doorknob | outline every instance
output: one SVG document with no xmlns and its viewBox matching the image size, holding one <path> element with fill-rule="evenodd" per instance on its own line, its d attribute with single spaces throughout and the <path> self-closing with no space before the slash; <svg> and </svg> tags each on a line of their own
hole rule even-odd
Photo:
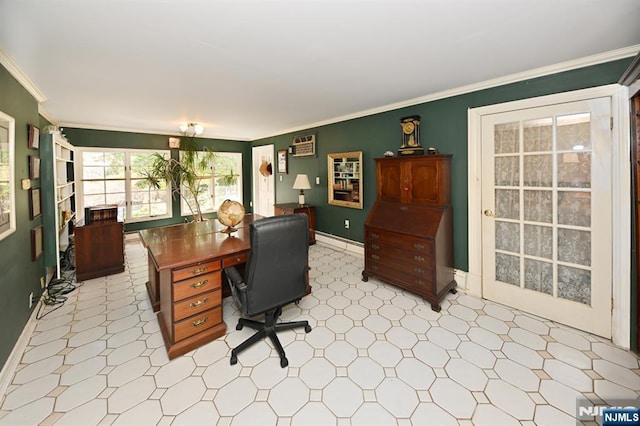
<svg viewBox="0 0 640 426">
<path fill-rule="evenodd" d="M 495 216 L 494 212 L 492 210 L 488 209 L 484 210 L 484 215 L 487 216 Z"/>
</svg>

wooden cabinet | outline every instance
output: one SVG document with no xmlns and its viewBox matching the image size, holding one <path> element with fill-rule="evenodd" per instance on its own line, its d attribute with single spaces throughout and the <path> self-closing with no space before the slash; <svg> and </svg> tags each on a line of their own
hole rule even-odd
<svg viewBox="0 0 640 426">
<path fill-rule="evenodd" d="M 161 330 L 170 360 L 226 333 L 226 326 L 222 318 L 222 291 L 221 287 L 222 265 L 222 260 L 216 259 L 196 263 L 183 267 L 159 270 L 159 279 L 166 284 L 160 285 L 160 312 L 159 321 Z"/>
<path fill-rule="evenodd" d="M 450 202 L 450 155 L 421 155 L 412 157 L 376 158 L 377 189 L 377 200 L 365 220 L 365 268 L 362 275 L 364 281 L 373 276 L 420 295 L 429 302 L 434 311 L 440 311 L 440 303 L 449 291 L 455 292 L 453 261 L 453 220 Z"/>
<path fill-rule="evenodd" d="M 307 215 L 309 219 L 309 237 L 310 245 L 316 244 L 315 233 L 315 208 L 311 206 L 300 206 L 296 203 L 287 203 L 285 204 L 278 204 L 274 205 L 274 215 L 281 215 L 299 213 L 303 213 Z"/>
<path fill-rule="evenodd" d="M 122 222 L 112 221 L 110 222 L 97 222 L 82 226 L 76 227 L 74 233 L 76 278 L 77 282 L 108 275 L 123 272 L 125 268 L 124 263 L 124 228 Z"/>
<path fill-rule="evenodd" d="M 61 277 L 60 253 L 65 252 L 69 245 L 69 237 L 71 233 L 70 223 L 75 217 L 75 186 L 73 172 L 74 148 L 60 133 L 45 133 L 40 136 L 41 177 L 43 221 L 44 231 L 44 259 L 46 267 L 53 268 L 57 278 Z"/>
</svg>

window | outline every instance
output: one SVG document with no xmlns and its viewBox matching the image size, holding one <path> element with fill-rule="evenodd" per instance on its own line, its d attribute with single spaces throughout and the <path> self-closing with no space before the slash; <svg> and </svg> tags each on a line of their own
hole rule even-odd
<svg viewBox="0 0 640 426">
<path fill-rule="evenodd" d="M 212 164 L 201 168 L 198 173 L 198 181 L 196 185 L 198 192 L 198 201 L 202 213 L 208 213 L 215 212 L 218 207 L 228 198 L 243 203 L 242 180 L 242 154 L 230 152 L 215 152 L 213 156 Z M 192 213 L 189 204 L 193 205 L 194 198 L 186 189 L 183 193 L 187 200 L 181 198 L 181 214 L 185 216 L 194 214 Z M 197 159 L 203 158 L 205 153 L 199 151 Z"/>
<path fill-rule="evenodd" d="M 99 150 L 83 149 L 78 162 L 79 179 L 81 183 L 79 190 L 79 208 L 105 204 L 117 204 L 124 212 L 125 221 L 132 222 L 171 217 L 171 192 L 164 181 L 158 190 L 146 184 L 142 178 L 144 170 L 151 165 L 155 151 L 143 150 L 135 151 L 129 150 L 103 149 Z M 169 155 L 169 151 L 160 151 L 160 155 Z"/>
</svg>

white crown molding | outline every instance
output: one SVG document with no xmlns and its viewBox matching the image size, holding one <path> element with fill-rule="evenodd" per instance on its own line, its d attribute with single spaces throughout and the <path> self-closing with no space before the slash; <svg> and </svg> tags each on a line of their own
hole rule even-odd
<svg viewBox="0 0 640 426">
<path fill-rule="evenodd" d="M 47 99 L 45 95 L 41 92 L 35 84 L 22 70 L 11 56 L 0 46 L 0 62 L 19 83 L 40 103 L 45 102 Z"/>
<path fill-rule="evenodd" d="M 118 127 L 93 125 L 87 124 L 68 122 L 60 122 L 58 127 L 69 128 L 74 128 L 94 130 L 135 133 L 160 135 L 165 136 L 180 136 L 178 129 L 174 132 L 164 132 L 158 129 L 154 130 L 138 129 Z M 215 139 L 236 141 L 243 142 L 251 142 L 252 139 L 227 137 L 219 135 L 208 134 L 205 128 L 205 132 L 197 137 L 199 139 Z"/>
<path fill-rule="evenodd" d="M 577 59 L 496 78 L 435 93 L 375 108 L 298 127 L 288 129 L 254 139 L 255 140 L 289 133 L 293 133 L 309 129 L 385 112 L 464 94 L 535 78 L 608 62 L 634 56 L 640 51 L 640 44 L 631 46 Z"/>
</svg>

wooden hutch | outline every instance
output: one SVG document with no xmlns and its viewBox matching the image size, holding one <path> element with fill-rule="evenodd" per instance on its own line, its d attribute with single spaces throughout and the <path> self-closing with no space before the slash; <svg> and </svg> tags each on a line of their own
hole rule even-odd
<svg viewBox="0 0 640 426">
<path fill-rule="evenodd" d="M 374 276 L 419 295 L 428 301 L 434 311 L 439 312 L 441 302 L 448 292 L 456 293 L 453 263 L 453 222 L 450 191 L 450 167 L 451 155 L 417 155 L 416 156 L 376 158 L 377 200 L 366 218 L 364 239 L 365 247 L 365 268 L 362 273 L 363 282 Z"/>
</svg>

